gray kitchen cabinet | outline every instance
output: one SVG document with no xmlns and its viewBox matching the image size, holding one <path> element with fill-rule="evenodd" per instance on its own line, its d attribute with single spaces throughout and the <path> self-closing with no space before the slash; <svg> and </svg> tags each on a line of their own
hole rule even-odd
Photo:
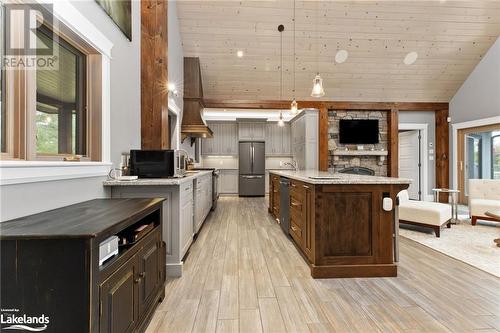
<svg viewBox="0 0 500 333">
<path fill-rule="evenodd" d="M 290 125 L 286 123 L 284 127 L 278 126 L 276 122 L 270 122 L 266 124 L 266 156 L 291 156 L 290 131 Z"/>
<path fill-rule="evenodd" d="M 194 226 L 194 233 L 198 233 L 201 227 L 209 213 L 211 209 L 212 205 L 212 174 L 208 174 L 198 177 L 195 181 L 195 194 L 194 196 L 195 200 L 194 205 L 195 209 Z"/>
<path fill-rule="evenodd" d="M 259 122 L 251 122 L 246 121 L 242 122 L 238 122 L 238 136 L 240 141 L 249 140 L 256 141 L 260 141 L 260 140 L 264 141 L 266 138 L 266 122 L 263 121 Z"/>
<path fill-rule="evenodd" d="M 318 170 L 318 161 L 319 157 L 318 148 L 319 143 L 318 134 L 319 113 L 317 109 L 307 109 L 300 113 L 291 120 L 291 132 L 292 152 L 293 158 L 298 164 L 300 170 Z"/>
<path fill-rule="evenodd" d="M 238 192 L 238 181 L 239 171 L 237 170 L 233 170 L 222 169 L 220 170 L 219 185 L 219 193 L 222 194 L 237 194 Z"/>
<path fill-rule="evenodd" d="M 202 155 L 238 155 L 238 139 L 237 126 L 236 122 L 209 122 L 208 125 L 212 129 L 213 133 L 213 138 L 202 139 Z"/>
</svg>

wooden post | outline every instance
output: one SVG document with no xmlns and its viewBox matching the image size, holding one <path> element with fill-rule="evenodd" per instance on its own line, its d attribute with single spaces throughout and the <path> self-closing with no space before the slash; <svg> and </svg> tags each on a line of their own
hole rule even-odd
<svg viewBox="0 0 500 333">
<path fill-rule="evenodd" d="M 437 110 L 435 114 L 435 150 L 436 172 L 436 188 L 449 188 L 449 130 L 448 117 L 449 113 L 448 109 L 443 109 L 441 110 Z M 448 198 L 446 193 L 440 193 L 439 198 L 439 202 L 447 202 Z"/>
<path fill-rule="evenodd" d="M 398 126 L 399 128 L 399 113 L 398 109 L 391 109 L 388 113 L 388 126 L 387 130 L 388 150 L 387 175 L 391 177 L 398 177 L 399 143 Z"/>
<path fill-rule="evenodd" d="M 329 162 L 329 158 L 328 141 L 329 140 L 328 133 L 328 110 L 326 106 L 321 106 L 319 109 L 319 171 L 328 171 Z"/>
<path fill-rule="evenodd" d="M 168 116 L 168 29 L 167 25 L 168 5 L 168 1 L 141 0 L 141 145 L 142 149 L 169 149 L 170 145 Z"/>
</svg>

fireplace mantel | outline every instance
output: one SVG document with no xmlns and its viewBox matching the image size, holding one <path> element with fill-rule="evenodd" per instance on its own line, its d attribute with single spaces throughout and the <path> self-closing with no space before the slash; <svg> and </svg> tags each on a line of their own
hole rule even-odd
<svg viewBox="0 0 500 333">
<path fill-rule="evenodd" d="M 382 165 L 388 154 L 388 151 L 384 150 L 342 150 L 338 149 L 332 151 L 333 157 L 334 155 L 334 160 L 336 160 L 341 156 L 357 156 L 355 157 L 364 156 L 377 156 L 378 158 L 378 165 Z"/>
</svg>

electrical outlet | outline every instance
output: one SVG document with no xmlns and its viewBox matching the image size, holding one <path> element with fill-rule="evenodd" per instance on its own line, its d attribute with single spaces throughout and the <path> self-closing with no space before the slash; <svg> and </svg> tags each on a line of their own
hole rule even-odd
<svg viewBox="0 0 500 333">
<path fill-rule="evenodd" d="M 281 161 L 279 163 L 280 167 L 283 167 L 283 163 L 285 162 Z"/>
</svg>

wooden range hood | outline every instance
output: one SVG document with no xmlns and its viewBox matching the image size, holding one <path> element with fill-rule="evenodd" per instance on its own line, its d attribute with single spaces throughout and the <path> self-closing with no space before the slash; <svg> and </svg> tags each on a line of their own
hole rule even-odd
<svg viewBox="0 0 500 333">
<path fill-rule="evenodd" d="M 202 112 L 204 107 L 203 96 L 203 91 L 201 73 L 199 58 L 195 57 L 184 57 L 184 104 L 181 130 L 182 142 L 188 137 L 195 138 L 212 138 L 213 134 L 212 130 L 207 125 L 203 118 Z"/>
</svg>

